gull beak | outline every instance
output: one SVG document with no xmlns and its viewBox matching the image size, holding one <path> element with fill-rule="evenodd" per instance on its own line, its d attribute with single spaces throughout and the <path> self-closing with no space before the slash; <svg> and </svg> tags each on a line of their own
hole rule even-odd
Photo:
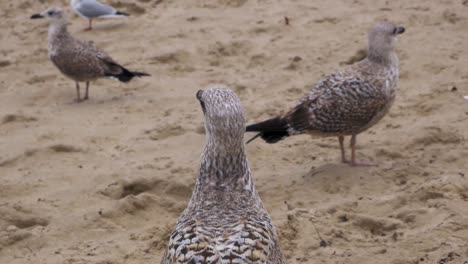
<svg viewBox="0 0 468 264">
<path fill-rule="evenodd" d="M 200 91 L 197 91 L 196 95 L 197 99 L 201 101 L 202 99 L 203 90 L 198 90 Z"/>
<path fill-rule="evenodd" d="M 41 13 L 37 13 L 39 14 L 34 14 L 29 18 L 34 19 L 44 18 L 45 16 Z"/>
<path fill-rule="evenodd" d="M 405 32 L 405 28 L 403 27 L 397 27 L 396 30 L 396 34 L 403 34 Z"/>
<path fill-rule="evenodd" d="M 199 90 L 196 94 L 196 96 L 200 103 L 203 111 L 204 114 L 206 110 L 205 108 L 205 104 L 203 100 L 202 99 L 203 90 Z"/>
</svg>

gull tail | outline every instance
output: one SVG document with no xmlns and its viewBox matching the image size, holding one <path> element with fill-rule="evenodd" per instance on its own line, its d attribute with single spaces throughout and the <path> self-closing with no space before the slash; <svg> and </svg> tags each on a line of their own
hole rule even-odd
<svg viewBox="0 0 468 264">
<path fill-rule="evenodd" d="M 288 126 L 287 121 L 281 118 L 277 117 L 275 118 L 269 119 L 265 121 L 250 125 L 246 127 L 246 132 L 260 132 L 249 140 L 248 139 L 247 144 L 249 143 L 258 137 L 261 137 L 265 141 L 270 144 L 275 143 L 289 136 L 288 130 Z"/>
<path fill-rule="evenodd" d="M 124 12 L 117 11 L 113 14 L 105 15 L 103 15 L 99 17 L 106 18 L 112 18 L 125 17 L 129 16 L 129 14 Z"/>
<path fill-rule="evenodd" d="M 121 69 L 121 72 L 116 74 L 114 73 L 106 73 L 105 76 L 117 79 L 122 82 L 129 82 L 132 78 L 137 77 L 147 76 L 151 76 L 150 74 L 142 72 L 132 71 L 131 71 L 127 69 L 122 66 L 118 65 Z"/>
</svg>

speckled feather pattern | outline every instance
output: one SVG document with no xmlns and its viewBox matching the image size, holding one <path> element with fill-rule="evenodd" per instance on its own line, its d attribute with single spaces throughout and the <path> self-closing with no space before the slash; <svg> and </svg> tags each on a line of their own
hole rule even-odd
<svg viewBox="0 0 468 264">
<path fill-rule="evenodd" d="M 178 220 L 175 228 L 170 237 L 168 247 L 162 259 L 161 264 L 178 263 L 284 263 L 283 256 L 279 248 L 277 236 L 270 217 L 263 204 L 255 188 L 245 153 L 243 138 L 245 123 L 240 102 L 236 95 L 227 88 L 211 88 L 198 93 L 205 117 L 206 143 L 202 156 L 199 174 L 197 178 L 194 191 L 187 207 Z"/>
<path fill-rule="evenodd" d="M 58 7 L 53 7 L 42 13 L 33 15 L 31 18 L 46 18 L 49 20 L 48 41 L 48 50 L 49 58 L 60 71 L 65 75 L 76 82 L 88 82 L 98 78 L 112 76 L 122 74 L 124 70 L 122 66 L 118 65 L 112 58 L 103 51 L 97 48 L 94 43 L 80 40 L 73 37 L 67 30 L 67 17 L 65 11 Z M 138 73 L 139 76 L 146 74 Z"/>
<path fill-rule="evenodd" d="M 54 64 L 64 75 L 77 82 L 91 81 L 101 77 L 104 77 L 106 73 L 118 74 L 122 71 L 120 67 L 116 66 L 116 62 L 111 57 L 101 50 L 100 50 L 91 42 L 86 42 L 75 38 L 68 33 L 65 24 L 51 24 L 49 31 L 49 43 L 48 47 L 49 51 L 49 57 Z"/>
<path fill-rule="evenodd" d="M 67 77 L 75 81 L 77 96 L 76 101 L 81 102 L 89 99 L 89 91 L 90 81 L 104 77 L 116 79 L 124 83 L 129 82 L 133 77 L 151 76 L 148 73 L 128 70 L 114 61 L 109 55 L 95 46 L 93 42 L 82 41 L 73 37 L 67 30 L 67 19 L 66 12 L 62 9 L 58 7 L 52 7 L 41 13 L 33 14 L 30 19 L 47 18 L 49 22 L 48 39 L 48 48 L 49 58 L 58 69 Z M 85 96 L 81 99 L 79 82 L 86 82 L 86 87 Z"/>
<path fill-rule="evenodd" d="M 317 83 L 307 95 L 301 99 L 300 103 L 284 116 L 289 126 L 287 131 L 291 135 L 305 133 L 309 133 L 329 136 L 357 134 L 367 129 L 379 121 L 389 110 L 394 101 L 396 95 L 398 79 L 398 64 L 385 65 L 365 59 L 361 62 L 325 77 Z"/>
<path fill-rule="evenodd" d="M 398 87 L 399 71 L 399 62 L 395 49 L 398 34 L 404 32 L 404 28 L 398 27 L 389 22 L 382 22 L 372 28 L 368 36 L 368 56 L 364 60 L 328 75 L 315 84 L 307 95 L 301 99 L 297 105 L 279 119 L 285 122 L 288 135 L 307 133 L 325 136 L 336 136 L 355 135 L 362 132 L 377 123 L 389 110 L 394 101 Z"/>
</svg>

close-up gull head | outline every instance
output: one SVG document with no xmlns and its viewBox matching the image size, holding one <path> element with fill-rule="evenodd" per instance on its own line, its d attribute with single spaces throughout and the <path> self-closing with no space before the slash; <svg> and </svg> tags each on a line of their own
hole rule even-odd
<svg viewBox="0 0 468 264">
<path fill-rule="evenodd" d="M 205 117 L 205 126 L 207 137 L 218 139 L 233 139 L 242 140 L 245 129 L 245 121 L 240 100 L 232 91 L 226 88 L 211 88 L 204 90 L 199 90 L 196 95 L 196 96 L 200 103 Z"/>
<path fill-rule="evenodd" d="M 369 31 L 368 38 L 369 51 L 370 55 L 385 56 L 389 53 L 394 51 L 396 47 L 397 36 L 405 32 L 405 28 L 401 26 L 398 26 L 390 22 L 386 21 L 377 24 Z"/>
<path fill-rule="evenodd" d="M 52 7 L 47 10 L 41 13 L 35 14 L 31 16 L 31 19 L 47 18 L 51 23 L 66 23 L 67 18 L 66 16 L 66 12 L 62 9 L 59 7 Z"/>
</svg>

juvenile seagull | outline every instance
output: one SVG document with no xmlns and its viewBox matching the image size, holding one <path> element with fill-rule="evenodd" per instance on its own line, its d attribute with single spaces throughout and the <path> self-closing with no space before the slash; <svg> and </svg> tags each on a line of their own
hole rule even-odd
<svg viewBox="0 0 468 264">
<path fill-rule="evenodd" d="M 384 22 L 378 24 L 371 29 L 368 35 L 368 53 L 367 58 L 353 65 L 331 74 L 325 77 L 316 84 L 306 96 L 302 98 L 298 104 L 283 116 L 279 116 L 265 121 L 247 126 L 246 131 L 259 133 L 253 138 L 249 142 L 259 136 L 269 143 L 275 143 L 289 136 L 306 133 L 323 136 L 338 136 L 341 152 L 342 161 L 347 163 L 343 142 L 345 136 L 350 135 L 351 158 L 350 165 L 357 165 L 355 154 L 356 136 L 378 122 L 389 110 L 394 101 L 398 85 L 399 73 L 399 62 L 396 52 L 397 35 L 402 34 L 406 29 L 389 22 Z"/>
<path fill-rule="evenodd" d="M 53 7 L 42 13 L 32 15 L 31 19 L 45 18 L 49 19 L 48 46 L 49 57 L 56 67 L 66 76 L 76 82 L 77 102 L 81 102 L 79 82 L 86 82 L 86 92 L 83 100 L 88 99 L 89 82 L 99 78 L 106 77 L 115 78 L 122 82 L 128 82 L 134 77 L 149 76 L 149 74 L 141 72 L 133 72 L 128 70 L 114 61 L 109 55 L 99 49 L 91 42 L 87 42 L 79 40 L 70 35 L 67 30 L 67 24 L 66 13 L 61 9 L 57 7 Z"/>
<path fill-rule="evenodd" d="M 278 239 L 272 221 L 261 200 L 256 190 L 247 161 L 243 139 L 245 124 L 242 107 L 239 99 L 231 90 L 224 88 L 211 88 L 204 91 L 198 91 L 197 97 L 200 102 L 205 118 L 206 143 L 201 159 L 201 164 L 195 187 L 187 207 L 178 220 L 169 240 L 168 246 L 161 261 L 162 264 L 185 263 L 195 264 L 202 263 L 254 263 L 283 264 L 284 260 L 278 244 Z"/>
<path fill-rule="evenodd" d="M 88 18 L 89 22 L 89 26 L 84 30 L 92 30 L 92 19 L 100 17 L 106 18 L 117 17 L 125 17 L 130 15 L 123 12 L 118 11 L 112 7 L 99 2 L 96 0 L 70 0 L 70 4 L 73 10 L 79 15 L 84 18 Z"/>
</svg>

